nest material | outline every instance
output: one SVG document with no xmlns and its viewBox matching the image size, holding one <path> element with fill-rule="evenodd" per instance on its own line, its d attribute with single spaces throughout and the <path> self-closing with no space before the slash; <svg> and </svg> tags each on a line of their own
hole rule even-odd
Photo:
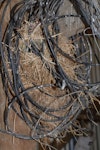
<svg viewBox="0 0 100 150">
<path fill-rule="evenodd" d="M 4 85 L 8 100 L 6 107 L 5 116 L 5 123 L 7 128 L 6 132 L 11 134 L 17 137 L 27 139 L 38 139 L 46 137 L 57 137 L 66 130 L 68 131 L 72 131 L 72 128 L 77 128 L 75 121 L 80 113 L 83 109 L 88 108 L 90 102 L 91 104 L 92 94 L 90 94 L 89 87 L 87 83 L 86 76 L 87 72 L 86 65 L 83 61 L 78 60 L 77 53 L 75 46 L 70 41 L 66 40 L 66 37 L 60 32 L 59 25 L 57 17 L 62 18 L 57 16 L 58 11 L 61 4 L 59 0 L 56 3 L 52 1 L 46 3 L 39 1 L 26 1 L 22 2 L 15 6 L 11 13 L 11 19 L 8 26 L 3 43 L 1 51 L 2 61 L 2 67 L 3 65 L 2 73 L 4 80 Z M 16 133 L 17 129 L 14 132 L 8 117 L 12 114 L 12 110 L 18 115 L 19 119 L 22 119 L 29 129 L 29 135 L 24 135 Z M 80 75 L 80 71 L 84 73 L 86 75 Z M 50 6 L 56 5 L 55 8 Z M 52 10 L 54 13 L 53 15 Z"/>
</svg>

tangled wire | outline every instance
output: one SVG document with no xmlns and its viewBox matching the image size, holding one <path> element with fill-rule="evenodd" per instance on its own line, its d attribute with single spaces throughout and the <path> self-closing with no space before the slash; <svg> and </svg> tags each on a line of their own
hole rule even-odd
<svg viewBox="0 0 100 150">
<path fill-rule="evenodd" d="M 59 16 L 59 9 L 63 2 L 63 0 L 23 0 L 15 5 L 12 9 L 10 15 L 10 21 L 4 36 L 0 43 L 0 49 L 2 69 L 2 78 L 8 102 L 5 110 L 5 114 L 4 121 L 6 126 L 6 130 L 0 130 L 2 132 L 10 134 L 15 136 L 19 138 L 28 139 L 40 139 L 46 137 L 59 137 L 61 133 L 63 133 L 68 130 L 71 126 L 76 129 L 79 128 L 74 123 L 77 118 L 83 109 L 89 110 L 88 105 L 92 103 L 91 97 L 94 97 L 91 92 L 95 86 L 100 84 L 90 84 L 89 81 L 92 63 L 89 59 L 89 55 L 85 60 L 81 59 L 75 50 L 73 55 L 69 54 L 60 47 L 58 34 L 60 34 L 59 20 L 64 18 L 73 16 L 72 14 Z M 19 118 L 29 127 L 30 131 L 30 135 L 26 135 L 18 133 L 13 130 L 10 124 L 10 117 L 12 110 L 16 113 Z M 34 65 L 34 60 L 32 63 L 32 59 L 36 58 L 40 62 L 36 61 L 36 65 L 40 65 L 40 70 L 41 74 L 45 74 L 46 78 L 44 82 L 43 81 L 39 82 L 36 74 L 34 78 L 35 71 L 35 67 L 30 67 L 28 71 L 26 71 L 26 75 L 28 78 L 22 75 L 28 67 L 26 64 L 27 57 L 30 55 L 32 64 Z M 59 59 L 64 58 L 66 65 L 68 62 L 76 65 L 74 69 L 75 75 L 75 79 L 71 78 L 65 70 Z M 41 26 L 37 29 L 42 35 L 42 39 L 37 40 L 31 37 L 31 33 L 35 32 L 37 26 Z M 4 10 L 1 22 L 0 29 L 0 35 L 2 35 L 2 25 L 4 14 L 8 5 L 11 2 L 8 0 Z M 84 47 L 91 53 L 91 48 L 87 40 L 87 47 Z M 28 32 L 28 37 L 25 37 L 24 32 Z M 41 96 L 39 95 L 43 95 L 43 100 L 38 100 Z M 26 85 L 25 80 L 30 80 Z M 47 78 L 49 78 L 49 73 L 51 79 L 47 81 Z M 44 66 L 45 70 L 42 70 L 42 66 Z M 98 59 L 98 63 L 100 66 L 100 62 Z M 33 77 L 32 80 L 28 79 Z M 47 55 L 49 56 L 47 61 Z M 24 63 L 22 62 L 24 57 Z M 47 104 L 46 101 L 50 101 Z M 79 13 L 78 17 L 81 16 Z"/>
</svg>

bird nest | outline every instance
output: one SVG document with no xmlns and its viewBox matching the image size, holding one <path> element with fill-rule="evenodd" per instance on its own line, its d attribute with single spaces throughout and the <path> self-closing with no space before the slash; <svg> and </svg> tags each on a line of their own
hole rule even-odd
<svg viewBox="0 0 100 150">
<path fill-rule="evenodd" d="M 60 31 L 59 24 L 59 19 L 63 21 L 64 16 L 58 16 L 58 10 L 61 5 L 61 1 L 57 1 L 57 3 L 52 0 L 48 2 L 36 1 L 30 1 L 21 2 L 14 6 L 11 12 L 11 18 L 7 29 L 5 33 L 4 39 L 1 46 L 2 68 L 2 74 L 3 82 L 7 98 L 5 113 L 5 117 L 6 133 L 11 134 L 19 138 L 28 139 L 40 139 L 46 137 L 51 137 L 55 138 L 58 137 L 66 131 L 71 133 L 72 128 L 76 129 L 75 122 L 81 111 L 88 108 L 90 104 L 94 104 L 93 100 L 95 96 L 90 91 L 91 86 L 87 83 L 86 76 L 88 72 L 88 68 L 89 64 L 85 63 L 83 59 L 79 60 L 79 54 L 77 57 L 77 50 L 75 46 L 71 40 L 67 40 L 65 35 Z M 12 124 L 12 118 L 11 120 L 12 113 L 17 114 L 17 116 L 28 129 L 28 133 L 22 133 L 22 130 L 17 130 L 17 121 L 15 122 L 16 130 L 13 129 Z M 78 128 L 77 132 L 82 132 L 82 130 Z"/>
</svg>

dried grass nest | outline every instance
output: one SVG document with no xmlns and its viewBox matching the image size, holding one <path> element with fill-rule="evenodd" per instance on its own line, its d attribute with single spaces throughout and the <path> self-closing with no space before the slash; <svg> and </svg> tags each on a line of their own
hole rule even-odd
<svg viewBox="0 0 100 150">
<path fill-rule="evenodd" d="M 67 132 L 72 132 L 75 134 L 79 134 L 84 132 L 78 124 L 77 126 L 77 118 L 81 111 L 89 108 L 89 105 L 94 104 L 94 100 L 98 101 L 94 95 L 90 91 L 86 81 L 84 77 L 80 72 L 87 74 L 86 67 L 84 63 L 77 61 L 76 49 L 74 45 L 61 33 L 60 34 L 60 29 L 56 32 L 57 25 L 54 25 L 54 21 L 46 25 L 46 16 L 42 21 L 41 16 L 39 19 L 39 12 L 33 20 L 29 21 L 29 12 L 23 15 L 24 16 L 20 22 L 20 14 L 16 11 L 10 22 L 2 45 L 2 67 L 3 65 L 2 73 L 4 81 L 4 85 L 8 100 L 6 104 L 5 119 L 5 123 L 7 128 L 7 132 L 17 137 L 27 139 L 38 139 L 46 137 L 51 137 L 55 138 L 65 134 Z M 27 134 L 21 132 L 23 131 L 17 128 L 17 120 L 15 123 L 16 128 L 14 131 L 11 118 L 12 113 L 17 114 L 17 117 L 22 120 L 23 124 L 27 126 L 28 130 Z M 16 21 L 14 23 L 15 14 L 19 15 Z M 20 7 L 18 6 L 16 6 L 16 9 Z"/>
</svg>

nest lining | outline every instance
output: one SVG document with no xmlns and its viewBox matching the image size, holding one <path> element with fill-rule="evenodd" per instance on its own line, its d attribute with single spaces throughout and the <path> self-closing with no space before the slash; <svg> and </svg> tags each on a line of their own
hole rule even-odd
<svg viewBox="0 0 100 150">
<path fill-rule="evenodd" d="M 34 31 L 34 33 L 28 34 L 29 24 L 30 24 L 28 21 L 27 25 L 27 29 L 25 24 L 21 27 L 23 28 L 18 29 L 18 33 L 22 35 L 22 39 L 20 39 L 19 44 L 19 57 L 20 55 L 19 62 L 19 67 L 18 72 L 25 89 L 29 89 L 33 86 L 41 86 L 37 89 L 33 88 L 35 90 L 30 90 L 29 93 L 30 97 L 33 99 L 44 108 L 48 108 L 53 110 L 57 110 L 52 114 L 59 118 L 63 118 L 70 110 L 73 104 L 71 101 L 71 105 L 67 108 L 66 107 L 67 104 L 70 100 L 73 101 L 67 93 L 70 93 L 68 89 L 62 89 L 56 86 L 56 82 L 52 74 L 52 68 L 54 69 L 56 64 L 52 61 L 52 57 L 50 55 L 46 42 L 43 44 L 45 44 L 44 53 L 42 54 L 43 58 L 43 62 L 41 58 L 32 52 L 27 51 L 27 48 L 31 47 L 30 46 L 30 39 L 34 41 L 35 41 L 36 46 L 40 49 L 42 41 L 44 38 L 40 26 Z M 77 76 L 75 74 L 75 68 L 79 67 L 76 62 L 74 62 L 71 60 L 62 55 L 58 52 L 56 52 L 58 61 L 64 69 L 67 75 L 78 82 Z M 61 49 L 64 49 L 64 52 L 69 54 L 68 55 L 74 58 L 74 54 L 75 50 L 74 46 L 69 42 L 64 40 L 64 39 L 63 35 L 58 34 L 58 42 L 60 46 Z M 51 117 L 47 115 L 43 111 L 42 115 L 41 114 L 41 110 L 39 110 L 35 107 L 28 103 L 29 109 L 31 112 L 32 110 L 36 113 L 37 117 L 39 115 L 45 120 L 50 120 L 54 119 L 55 120 L 53 116 L 51 114 Z M 51 130 L 58 125 L 59 125 L 59 121 L 50 123 L 45 122 L 40 120 L 40 124 Z M 12 81 L 13 81 L 13 75 L 11 74 L 10 65 L 9 65 L 10 75 L 9 75 Z M 14 54 L 15 52 L 14 48 L 12 48 L 11 46 L 11 50 Z M 50 69 L 49 70 L 45 67 L 47 63 Z M 12 41 L 12 45 L 15 40 L 13 37 Z M 8 61 L 7 64 L 9 64 L 10 63 Z M 74 102 L 76 101 L 74 98 Z M 34 27 L 34 22 L 33 25 Z"/>
</svg>

